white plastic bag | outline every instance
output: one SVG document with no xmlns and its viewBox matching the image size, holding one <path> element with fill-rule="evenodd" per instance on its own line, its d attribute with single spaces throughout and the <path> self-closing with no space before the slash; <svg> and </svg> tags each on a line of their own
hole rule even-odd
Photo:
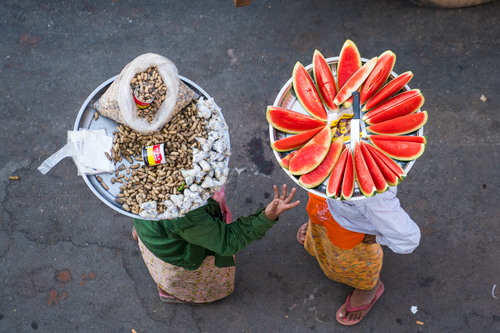
<svg viewBox="0 0 500 333">
<path fill-rule="evenodd" d="M 124 68 L 112 84 L 93 106 L 100 114 L 114 120 L 119 123 L 124 124 L 142 134 L 150 134 L 161 129 L 165 123 L 171 119 L 176 103 L 179 90 L 179 80 L 177 68 L 170 60 L 157 54 L 147 53 L 138 57 L 128 64 Z M 163 81 L 167 87 L 166 99 L 160 107 L 153 121 L 150 124 L 146 119 L 137 117 L 136 106 L 130 84 L 131 81 L 137 73 L 144 71 L 153 66 L 156 67 Z"/>
</svg>

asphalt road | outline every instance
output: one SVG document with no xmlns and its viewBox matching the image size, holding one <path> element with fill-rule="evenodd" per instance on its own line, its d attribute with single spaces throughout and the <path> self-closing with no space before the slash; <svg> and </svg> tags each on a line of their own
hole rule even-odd
<svg viewBox="0 0 500 333">
<path fill-rule="evenodd" d="M 37 1 L 5 0 L 0 3 L 0 197 L 0 332 L 139 332 L 500 332 L 500 291 L 493 288 L 500 283 L 499 237 L 498 228 L 500 180 L 499 168 L 500 118 L 500 1 L 462 9 L 421 8 L 408 1 L 275 1 L 253 0 L 251 6 L 235 8 L 232 1 Z M 247 215 L 269 202 L 273 184 L 294 184 L 280 168 L 271 151 L 265 112 L 291 74 L 297 60 L 308 65 L 316 48 L 327 57 L 337 56 L 346 38 L 354 40 L 364 58 L 376 57 L 389 48 L 398 55 L 394 72 L 414 71 L 410 87 L 422 89 L 430 119 L 424 129 L 428 140 L 427 148 L 398 190 L 402 206 L 422 229 L 421 245 L 410 255 L 397 255 L 386 248 L 382 276 L 387 291 L 365 319 L 357 327 L 345 328 L 336 323 L 335 314 L 351 289 L 327 279 L 312 256 L 296 243 L 296 230 L 306 219 L 307 191 L 298 190 L 301 206 L 283 215 L 280 222 L 262 239 L 237 254 L 236 292 L 224 300 L 205 306 L 167 305 L 158 300 L 156 288 L 130 234 L 132 220 L 112 210 L 92 194 L 70 159 L 63 160 L 44 177 L 36 170 L 42 161 L 66 144 L 67 130 L 72 130 L 78 111 L 89 94 L 104 81 L 118 74 L 126 64 L 142 53 L 151 52 L 163 55 L 175 62 L 180 74 L 204 88 L 221 107 L 230 128 L 232 152 L 226 198 L 234 216 Z M 413 305 L 419 308 L 415 315 L 409 310 Z M 13 175 L 21 177 L 17 181 L 7 178 Z"/>
</svg>

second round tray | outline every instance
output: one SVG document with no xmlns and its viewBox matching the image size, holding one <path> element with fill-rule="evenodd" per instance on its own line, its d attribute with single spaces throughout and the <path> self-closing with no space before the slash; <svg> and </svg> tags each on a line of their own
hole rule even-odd
<svg viewBox="0 0 500 333">
<path fill-rule="evenodd" d="M 280 91 L 274 102 L 273 106 L 281 107 L 284 108 L 308 115 L 308 114 L 297 99 L 293 89 L 292 78 L 290 78 L 285 84 Z M 328 198 L 325 193 L 328 178 L 323 183 L 316 187 L 311 189 L 305 188 L 300 185 L 298 181 L 300 176 L 291 175 L 286 168 L 282 168 L 283 170 L 297 185 L 314 194 L 324 198 Z M 270 140 L 273 142 L 293 135 L 274 129 L 270 124 L 269 127 Z M 404 171 L 408 174 L 416 160 L 406 162 L 394 160 L 404 169 Z M 335 77 L 336 77 L 336 67 L 339 57 L 331 57 L 326 59 L 327 62 L 330 66 Z M 356 182 L 353 197 L 349 200 L 358 200 L 366 198 L 359 189 Z M 273 151 L 274 155 L 278 162 L 291 152 L 279 152 Z M 407 135 L 414 135 L 423 136 L 423 127 L 418 130 Z M 311 74 L 312 70 L 312 63 L 304 68 Z M 390 78 L 391 80 L 399 76 L 395 72 L 391 72 Z M 411 89 L 407 84 L 403 89 L 403 91 L 407 91 Z M 338 110 L 341 113 L 348 110 L 343 107 Z M 361 58 L 363 64 L 369 61 L 369 59 Z M 350 145 L 350 141 L 346 141 L 345 143 L 348 148 Z M 362 120 L 360 120 L 361 126 L 365 126 Z M 350 135 L 349 131 L 348 131 L 343 135 Z M 347 120 L 348 124 L 351 120 Z"/>
</svg>

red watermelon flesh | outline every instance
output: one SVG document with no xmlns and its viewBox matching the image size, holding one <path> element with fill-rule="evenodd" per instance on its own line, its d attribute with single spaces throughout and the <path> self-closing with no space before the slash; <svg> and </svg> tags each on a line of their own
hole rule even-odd
<svg viewBox="0 0 500 333">
<path fill-rule="evenodd" d="M 369 197 L 373 196 L 376 192 L 376 188 L 367 165 L 365 161 L 358 142 L 355 143 L 354 158 L 354 163 L 356 179 L 360 190 L 364 196 Z"/>
<path fill-rule="evenodd" d="M 346 149 L 348 152 L 348 154 L 342 182 L 340 200 L 349 200 L 352 196 L 354 192 L 355 178 L 355 172 L 352 153 L 351 155 L 350 149 Z"/>
<path fill-rule="evenodd" d="M 272 127 L 283 132 L 294 134 L 300 133 L 311 130 L 317 128 L 321 128 L 325 126 L 325 122 L 318 120 L 307 115 L 302 114 L 298 112 L 283 108 L 279 107 L 269 106 L 267 110 L 266 116 L 267 120 Z"/>
<path fill-rule="evenodd" d="M 386 135 L 402 135 L 410 133 L 415 131 L 419 129 L 424 126 L 428 119 L 428 115 L 426 111 L 424 111 L 400 117 L 393 119 L 380 123 L 367 127 L 367 130 L 375 134 Z"/>
<path fill-rule="evenodd" d="M 389 186 L 397 186 L 400 181 L 400 180 L 394 172 L 375 154 L 371 152 L 371 150 L 367 148 L 372 146 L 369 145 L 364 143 L 362 143 L 362 147 L 365 158 L 365 160 L 369 160 L 365 157 L 369 155 L 376 164 L 383 176 L 385 180 Z"/>
<path fill-rule="evenodd" d="M 283 158 L 279 162 L 279 163 L 284 169 L 288 169 L 289 167 L 290 160 L 299 152 L 299 150 L 295 150 Z"/>
<path fill-rule="evenodd" d="M 310 140 L 318 133 L 322 130 L 322 128 L 319 128 L 298 134 L 282 139 L 276 141 L 271 143 L 272 149 L 279 152 L 284 152 L 294 150 L 303 146 Z"/>
<path fill-rule="evenodd" d="M 335 165 L 331 173 L 327 183 L 326 194 L 329 197 L 338 198 L 340 195 L 342 180 L 347 159 L 349 151 L 349 149 L 344 149 L 338 161 Z"/>
<path fill-rule="evenodd" d="M 396 61 L 396 55 L 392 51 L 388 50 L 383 53 L 379 56 L 378 61 L 375 67 L 369 76 L 366 80 L 360 92 L 360 101 L 361 105 L 365 104 L 370 98 L 376 94 L 388 79 Z"/>
<path fill-rule="evenodd" d="M 350 40 L 346 40 L 342 48 L 340 53 L 339 58 L 337 65 L 337 75 L 338 89 L 340 90 L 351 77 L 362 65 L 361 57 L 359 52 L 355 44 Z M 352 95 L 344 104 L 348 107 L 352 104 Z"/>
<path fill-rule="evenodd" d="M 300 151 L 291 159 L 289 167 L 289 173 L 293 175 L 300 175 L 305 174 L 315 169 L 323 160 L 327 154 L 332 140 L 332 133 L 330 128 L 327 124 L 322 130 L 300 149 Z"/>
<path fill-rule="evenodd" d="M 374 116 L 378 115 L 400 104 L 405 101 L 414 97 L 422 93 L 417 89 L 411 89 L 413 90 L 406 91 L 397 95 L 386 101 L 380 104 L 365 114 L 362 119 L 366 121 Z"/>
<path fill-rule="evenodd" d="M 426 137 L 422 136 L 410 136 L 406 135 L 402 136 L 382 135 L 368 135 L 367 138 L 371 141 L 380 140 L 399 141 L 412 142 L 426 144 L 427 142 Z"/>
<path fill-rule="evenodd" d="M 372 146 L 368 144 L 366 146 L 374 158 L 376 157 L 384 163 L 401 181 L 406 177 L 406 172 L 395 162 L 390 158 L 373 146 Z"/>
<path fill-rule="evenodd" d="M 373 108 L 388 99 L 393 95 L 399 91 L 410 81 L 413 76 L 413 72 L 409 71 L 400 75 L 396 78 L 392 80 L 383 87 L 366 103 L 362 110 L 363 111 L 367 111 Z"/>
<path fill-rule="evenodd" d="M 403 161 L 410 161 L 415 159 L 421 156 L 425 149 L 425 144 L 411 142 L 397 141 L 379 140 L 372 141 L 373 146 L 374 146 L 391 158 Z"/>
<path fill-rule="evenodd" d="M 324 107 L 318 92 L 308 72 L 300 62 L 297 62 L 294 68 L 292 76 L 293 86 L 297 98 L 305 110 L 313 117 L 322 121 L 326 122 L 328 118 L 327 113 Z"/>
<path fill-rule="evenodd" d="M 369 125 L 377 124 L 378 123 L 410 114 L 414 113 L 421 108 L 425 100 L 422 94 L 418 94 L 388 108 L 384 111 L 367 119 L 366 122 Z"/>
<path fill-rule="evenodd" d="M 375 186 L 378 193 L 383 193 L 388 189 L 388 185 L 383 174 L 373 158 L 366 147 L 364 142 L 360 142 L 360 149 Z M 397 183 L 397 178 L 394 174 L 396 181 Z"/>
<path fill-rule="evenodd" d="M 333 102 L 337 105 L 339 105 L 346 101 L 350 97 L 352 97 L 352 93 L 361 87 L 361 86 L 365 81 L 372 71 L 377 63 L 378 58 L 374 57 L 369 61 L 362 66 L 359 70 L 355 72 L 339 91 Z"/>
<path fill-rule="evenodd" d="M 337 93 L 337 89 L 336 84 L 331 68 L 326 61 L 322 54 L 316 49 L 313 56 L 313 76 L 317 86 L 321 98 L 324 103 L 330 110 L 334 111 L 339 108 L 333 103 L 333 99 L 334 99 Z"/>
<path fill-rule="evenodd" d="M 312 188 L 318 186 L 329 176 L 338 160 L 342 150 L 343 146 L 343 134 L 331 144 L 328 153 L 322 162 L 315 169 L 308 173 L 301 176 L 299 180 L 299 184 L 306 188 Z"/>
</svg>

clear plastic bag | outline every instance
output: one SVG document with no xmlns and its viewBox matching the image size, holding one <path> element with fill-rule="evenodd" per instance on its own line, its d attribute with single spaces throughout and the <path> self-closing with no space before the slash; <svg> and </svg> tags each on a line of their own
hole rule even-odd
<svg viewBox="0 0 500 333">
<path fill-rule="evenodd" d="M 177 68 L 170 60 L 157 54 L 147 53 L 138 57 L 128 64 L 124 68 L 112 84 L 108 89 L 92 107 L 102 115 L 109 118 L 119 123 L 126 125 L 142 134 L 150 134 L 161 129 L 165 123 L 169 121 L 174 114 L 179 90 L 179 80 Z M 160 107 L 153 121 L 150 123 L 145 119 L 137 116 L 137 111 L 130 85 L 131 81 L 137 73 L 144 71 L 153 66 L 156 67 L 163 81 L 167 87 L 167 93 L 166 98 Z"/>
</svg>

